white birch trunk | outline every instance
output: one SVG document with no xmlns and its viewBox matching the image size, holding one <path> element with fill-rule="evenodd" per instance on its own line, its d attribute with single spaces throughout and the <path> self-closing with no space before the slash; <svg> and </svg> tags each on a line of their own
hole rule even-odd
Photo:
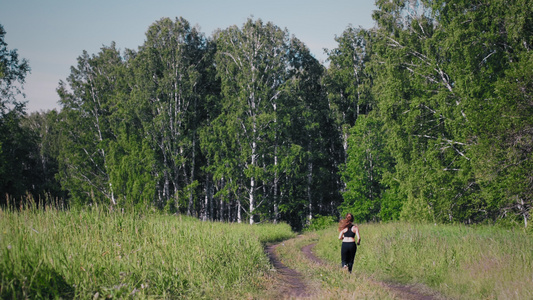
<svg viewBox="0 0 533 300">
<path fill-rule="evenodd" d="M 312 203 L 312 179 L 313 163 L 309 159 L 308 166 L 307 186 L 308 206 L 308 223 L 310 224 L 312 217 L 313 206 Z"/>
<path fill-rule="evenodd" d="M 252 225 L 254 222 L 254 218 L 253 218 L 255 206 L 255 201 L 254 197 L 255 191 L 255 177 L 252 175 L 250 179 L 249 201 L 249 223 Z M 256 134 L 256 125 L 254 121 L 253 128 L 253 136 L 252 147 L 251 162 L 251 166 L 255 169 L 257 163 L 256 158 L 256 152 L 257 144 L 255 140 Z"/>
<path fill-rule="evenodd" d="M 278 216 L 279 212 L 278 203 L 278 198 L 277 194 L 278 190 L 278 183 L 279 179 L 278 176 L 279 176 L 277 168 L 278 166 L 277 146 L 276 144 L 275 151 L 274 163 L 275 169 L 274 181 L 273 194 L 273 199 L 274 219 L 274 224 L 278 224 Z"/>
<path fill-rule="evenodd" d="M 237 219 L 237 223 L 242 223 L 241 207 L 241 203 L 240 200 L 237 200 L 237 213 L 236 211 Z"/>
</svg>

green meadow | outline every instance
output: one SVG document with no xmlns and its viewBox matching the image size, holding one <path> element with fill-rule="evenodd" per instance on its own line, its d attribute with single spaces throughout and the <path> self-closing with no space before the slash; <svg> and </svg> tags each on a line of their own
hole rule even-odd
<svg viewBox="0 0 533 300">
<path fill-rule="evenodd" d="M 287 224 L 262 224 L 255 226 L 214 222 L 206 222 L 180 215 L 166 215 L 159 213 L 133 213 L 111 212 L 106 209 L 93 207 L 88 209 L 63 211 L 49 208 L 45 210 L 30 208 L 20 211 L 0 210 L 0 299 L 71 298 L 152 298 L 246 298 L 264 287 L 270 268 L 270 263 L 264 252 L 264 244 L 290 238 L 295 235 Z"/>
<path fill-rule="evenodd" d="M 446 298 L 459 299 L 533 299 L 533 237 L 522 229 L 508 229 L 492 226 L 431 225 L 399 223 L 363 224 L 359 226 L 363 240 L 357 251 L 353 275 L 350 280 L 361 283 L 368 279 L 371 290 L 360 291 L 373 296 L 372 281 L 413 286 L 423 291 L 435 291 Z M 315 254 L 333 266 L 333 271 L 337 272 L 340 261 L 340 241 L 338 241 L 336 227 L 314 233 L 307 241 L 300 242 L 305 244 L 313 241 L 317 243 L 314 249 Z M 322 278 L 330 278 L 323 284 L 326 289 L 335 289 L 336 284 L 329 282 L 334 275 L 322 274 Z"/>
<path fill-rule="evenodd" d="M 265 244 L 285 241 L 276 248 L 281 261 L 289 267 L 300 271 L 315 299 L 394 299 L 398 297 L 387 285 L 407 285 L 420 292 L 455 299 L 533 299 L 533 236 L 519 229 L 508 229 L 491 226 L 432 225 L 397 223 L 360 225 L 362 242 L 358 249 L 353 274 L 348 274 L 339 268 L 340 244 L 335 227 L 307 232 L 297 238 L 287 224 L 259 224 L 255 225 L 201 221 L 191 217 L 154 212 L 133 212 L 111 211 L 99 206 L 82 209 L 60 210 L 49 207 L 38 209 L 31 206 L 21 210 L 0 210 L 0 299 L 78 298 L 139 298 L 254 299 L 275 298 L 277 293 L 271 291 L 277 280 L 264 250 Z M 317 243 L 312 252 L 326 263 L 320 265 L 310 261 L 303 255 L 301 248 L 311 243 Z"/>
</svg>

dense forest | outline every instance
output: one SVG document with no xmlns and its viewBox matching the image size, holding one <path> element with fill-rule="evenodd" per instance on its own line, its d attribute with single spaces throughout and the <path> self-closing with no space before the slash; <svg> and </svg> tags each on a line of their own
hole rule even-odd
<svg viewBox="0 0 533 300">
<path fill-rule="evenodd" d="M 136 49 L 119 50 L 113 42 L 95 54 L 81 53 L 70 74 L 57 88 L 61 110 L 27 113 L 20 96 L 30 65 L 4 42 L 6 32 L 0 24 L 0 206 L 17 206 L 31 198 L 68 206 L 103 205 L 115 208 L 143 210 L 152 209 L 195 216 L 202 219 L 238 222 L 288 222 L 297 230 L 318 216 L 335 216 L 352 211 L 358 222 L 399 220 L 445 223 L 506 222 L 527 226 L 533 201 L 533 1 L 475 0 L 377 0 L 373 16 L 375 27 L 368 29 L 350 27 L 335 38 L 339 46 L 328 51 L 327 66 L 320 63 L 303 43 L 284 29 L 259 19 L 216 31 L 209 37 L 182 18 L 157 20 L 147 29 L 144 43 Z"/>
</svg>

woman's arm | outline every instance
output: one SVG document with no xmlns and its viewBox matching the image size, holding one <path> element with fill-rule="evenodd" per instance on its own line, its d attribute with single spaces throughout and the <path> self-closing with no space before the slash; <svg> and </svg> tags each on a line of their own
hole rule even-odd
<svg viewBox="0 0 533 300">
<path fill-rule="evenodd" d="M 344 232 L 347 230 L 345 229 L 343 230 L 339 233 L 339 240 L 342 240 L 344 237 Z"/>
<path fill-rule="evenodd" d="M 355 233 L 357 237 L 357 245 L 360 245 L 361 238 L 360 235 L 359 230 L 357 226 L 355 226 Z"/>
</svg>

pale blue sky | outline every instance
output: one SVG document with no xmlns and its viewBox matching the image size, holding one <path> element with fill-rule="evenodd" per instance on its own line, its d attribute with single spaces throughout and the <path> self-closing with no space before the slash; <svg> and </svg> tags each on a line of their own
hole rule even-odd
<svg viewBox="0 0 533 300">
<path fill-rule="evenodd" d="M 340 35 L 348 25 L 370 28 L 374 25 L 371 15 L 375 8 L 373 0 L 217 0 L 154 0 L 148 1 L 128 0 L 0 0 L 0 21 L 7 33 L 5 37 L 9 49 L 17 49 L 20 57 L 28 59 L 33 72 L 27 76 L 24 88 L 26 95 L 28 112 L 59 108 L 56 90 L 59 80 L 65 80 L 70 73 L 70 67 L 76 64 L 76 59 L 85 49 L 90 54 L 96 54 L 103 45 L 109 45 L 114 41 L 119 49 L 135 49 L 144 43 L 146 29 L 154 22 L 164 17 L 174 18 L 182 16 L 193 25 L 198 25 L 203 33 L 209 36 L 218 28 L 224 29 L 232 25 L 241 26 L 250 17 L 272 22 L 279 27 L 288 29 L 289 33 L 304 42 L 321 62 L 325 61 L 324 48 L 332 49 L 337 47 L 333 37 Z"/>
</svg>

